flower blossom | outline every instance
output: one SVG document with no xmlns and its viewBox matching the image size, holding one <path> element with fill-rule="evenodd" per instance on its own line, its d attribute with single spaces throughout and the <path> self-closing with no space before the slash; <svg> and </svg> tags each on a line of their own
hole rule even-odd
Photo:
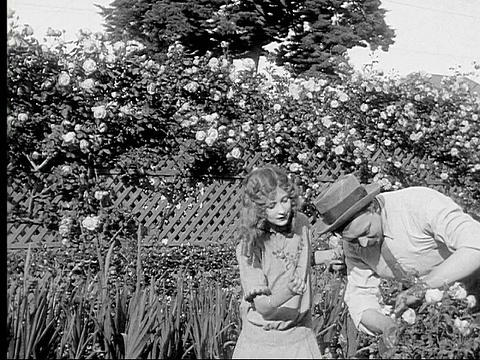
<svg viewBox="0 0 480 360">
<path fill-rule="evenodd" d="M 96 62 L 92 59 L 86 59 L 83 64 L 82 66 L 86 74 L 90 74 L 96 71 L 97 70 L 97 66 Z"/>
<path fill-rule="evenodd" d="M 319 137 L 317 140 L 316 145 L 320 147 L 324 146 L 326 142 L 326 137 Z"/>
<path fill-rule="evenodd" d="M 416 318 L 416 314 L 414 310 L 410 308 L 408 308 L 402 315 L 401 317 L 407 324 L 412 325 L 415 323 Z"/>
<path fill-rule="evenodd" d="M 150 95 L 154 95 L 156 91 L 156 84 L 154 83 L 149 83 L 147 86 L 147 91 Z"/>
<path fill-rule="evenodd" d="M 339 102 L 337 100 L 333 100 L 330 102 L 330 106 L 333 108 L 337 108 L 339 106 Z"/>
<path fill-rule="evenodd" d="M 82 222 L 82 226 L 87 229 L 92 231 L 96 229 L 100 224 L 100 218 L 97 216 L 87 216 Z"/>
<path fill-rule="evenodd" d="M 475 296 L 473 295 L 469 295 L 466 297 L 467 307 L 468 308 L 472 308 L 476 306 L 477 301 Z"/>
<path fill-rule="evenodd" d="M 87 153 L 89 148 L 90 144 L 87 140 L 83 139 L 81 140 L 80 141 L 79 146 L 81 151 L 85 153 Z"/>
<path fill-rule="evenodd" d="M 300 170 L 301 167 L 300 166 L 298 163 L 292 163 L 291 165 L 290 163 L 289 169 L 291 172 L 295 172 Z"/>
<path fill-rule="evenodd" d="M 189 92 L 192 93 L 196 92 L 198 90 L 199 84 L 195 81 L 190 81 L 189 83 L 184 86 L 184 89 Z"/>
<path fill-rule="evenodd" d="M 96 106 L 92 107 L 93 114 L 95 119 L 103 119 L 105 118 L 107 114 L 106 109 L 104 105 L 99 105 L 101 106 Z"/>
<path fill-rule="evenodd" d="M 28 120 L 28 114 L 24 113 L 19 113 L 17 117 L 18 121 L 20 122 L 24 122 Z"/>
<path fill-rule="evenodd" d="M 73 143 L 76 139 L 76 133 L 74 132 L 69 132 L 66 134 L 62 135 L 63 140 L 66 144 Z"/>
<path fill-rule="evenodd" d="M 467 293 L 465 287 L 461 283 L 457 282 L 456 282 L 449 288 L 448 292 L 450 296 L 454 299 L 461 300 L 466 298 L 467 297 Z"/>
<path fill-rule="evenodd" d="M 109 192 L 105 190 L 101 191 L 102 190 L 98 190 L 96 191 L 95 191 L 94 195 L 95 199 L 100 200 L 104 197 L 109 195 Z"/>
<path fill-rule="evenodd" d="M 238 159 L 241 157 L 241 151 L 238 147 L 234 147 L 236 148 L 232 149 L 231 154 L 232 157 Z"/>
<path fill-rule="evenodd" d="M 200 130 L 196 132 L 196 140 L 201 141 L 203 141 L 206 137 L 207 136 L 205 132 L 205 131 Z"/>
<path fill-rule="evenodd" d="M 93 88 L 95 83 L 93 79 L 89 78 L 79 83 L 79 86 L 83 89 L 89 91 Z"/>
<path fill-rule="evenodd" d="M 336 155 L 340 155 L 344 153 L 344 149 L 343 145 L 337 145 L 334 149 L 334 151 Z"/>
<path fill-rule="evenodd" d="M 435 303 L 441 301 L 443 297 L 443 291 L 442 291 L 438 289 L 428 289 L 425 294 L 425 299 L 427 303 Z"/>
<path fill-rule="evenodd" d="M 70 76 L 67 72 L 63 71 L 62 71 L 59 76 L 58 79 L 58 84 L 61 86 L 65 86 L 69 85 L 70 81 Z"/>
<path fill-rule="evenodd" d="M 461 320 L 457 317 L 454 321 L 454 325 L 459 331 L 462 335 L 467 336 L 469 335 L 471 331 L 469 322 L 466 320 Z"/>
</svg>

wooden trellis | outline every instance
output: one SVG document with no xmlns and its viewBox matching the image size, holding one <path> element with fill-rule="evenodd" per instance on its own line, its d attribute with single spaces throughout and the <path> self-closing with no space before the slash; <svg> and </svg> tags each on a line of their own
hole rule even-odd
<svg viewBox="0 0 480 360">
<path fill-rule="evenodd" d="M 148 192 L 142 189 L 124 185 L 115 175 L 110 174 L 108 183 L 110 193 L 113 194 L 113 206 L 130 210 L 142 224 L 145 230 L 144 244 L 146 245 L 164 241 L 171 245 L 176 245 L 188 242 L 201 245 L 211 242 L 225 242 L 232 241 L 237 227 L 241 192 L 241 179 L 217 179 L 207 185 L 200 187 L 197 197 L 188 197 L 171 210 L 171 206 L 160 193 Z M 60 247 L 62 239 L 57 230 L 50 230 L 40 224 L 30 223 L 7 223 L 7 243 L 9 249 L 19 249 L 26 248 L 30 245 L 35 246 Z M 321 190 L 341 175 L 340 167 L 332 169 L 312 160 L 308 166 L 318 170 L 317 180 Z M 30 196 L 18 188 L 8 188 L 8 194 L 17 203 L 27 206 Z M 247 167 L 259 166 L 262 160 L 257 156 L 249 159 Z M 411 161 L 412 155 L 404 156 L 397 152 L 395 159 L 404 163 Z M 433 187 L 442 190 L 441 182 L 429 179 L 428 183 Z M 383 156 L 379 150 L 371 159 L 373 164 Z M 176 176 L 174 172 L 169 172 L 168 166 L 165 171 L 172 176 Z M 52 202 L 59 202 L 61 197 L 57 196 Z"/>
</svg>

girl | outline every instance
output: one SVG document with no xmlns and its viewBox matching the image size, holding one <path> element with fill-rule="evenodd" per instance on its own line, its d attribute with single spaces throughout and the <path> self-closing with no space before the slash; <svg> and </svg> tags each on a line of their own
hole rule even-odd
<svg viewBox="0 0 480 360">
<path fill-rule="evenodd" d="M 232 358 L 299 358 L 306 359 L 322 358 L 312 327 L 311 304 L 310 261 L 311 257 L 310 226 L 307 217 L 297 211 L 299 196 L 298 190 L 284 170 L 274 166 L 268 165 L 251 172 L 244 181 L 245 192 L 243 196 L 239 234 L 240 240 L 236 250 L 240 273 L 240 278 L 244 295 L 240 307 L 242 319 L 242 328 Z"/>
</svg>

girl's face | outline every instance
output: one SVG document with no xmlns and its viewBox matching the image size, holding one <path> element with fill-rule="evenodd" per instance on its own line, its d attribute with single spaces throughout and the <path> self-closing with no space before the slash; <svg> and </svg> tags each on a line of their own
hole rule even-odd
<svg viewBox="0 0 480 360">
<path fill-rule="evenodd" d="M 345 227 L 341 234 L 342 239 L 351 242 L 357 242 L 360 246 L 365 247 L 373 246 L 383 241 L 383 234 L 381 218 L 379 213 L 367 211 L 360 214 Z"/>
<path fill-rule="evenodd" d="M 291 210 L 291 200 L 286 191 L 278 187 L 277 186 L 276 192 L 276 196 L 274 200 L 267 200 L 266 209 L 266 214 L 268 222 L 274 225 L 279 226 L 286 226 L 290 218 Z"/>
</svg>

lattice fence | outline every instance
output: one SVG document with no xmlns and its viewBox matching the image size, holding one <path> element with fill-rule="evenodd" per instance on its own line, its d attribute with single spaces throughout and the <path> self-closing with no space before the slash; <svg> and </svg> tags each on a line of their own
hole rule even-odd
<svg viewBox="0 0 480 360">
<path fill-rule="evenodd" d="M 201 245 L 211 242 L 218 242 L 222 243 L 234 240 L 234 232 L 237 227 L 241 192 L 241 178 L 217 179 L 208 185 L 201 187 L 196 197 L 189 197 L 172 209 L 161 193 L 148 192 L 142 189 L 124 185 L 117 175 L 110 174 L 108 184 L 110 193 L 114 194 L 113 201 L 115 207 L 127 209 L 136 214 L 146 230 L 144 240 L 145 245 L 152 244 L 162 240 L 171 245 L 176 245 L 188 242 Z M 26 248 L 31 244 L 35 246 L 41 245 L 49 247 L 61 247 L 61 237 L 57 231 L 45 228 L 42 224 L 28 223 L 7 223 L 7 241 L 9 249 L 21 249 Z M 317 180 L 321 190 L 325 188 L 342 174 L 339 167 L 332 169 L 325 166 L 325 164 L 312 161 L 308 166 L 318 170 Z M 9 195 L 18 203 L 27 206 L 30 196 L 18 188 L 8 188 Z M 257 156 L 249 160 L 247 167 L 261 166 L 261 159 Z M 433 178 L 427 181 L 433 187 L 445 192 L 440 182 Z M 396 160 L 406 163 L 411 160 L 412 156 L 403 156 L 397 153 Z M 376 161 L 383 155 L 379 151 L 371 158 L 372 163 Z M 177 176 L 167 172 L 160 176 Z M 61 197 L 57 196 L 52 202 L 59 202 Z M 311 219 L 313 224 L 316 219 Z"/>
</svg>

